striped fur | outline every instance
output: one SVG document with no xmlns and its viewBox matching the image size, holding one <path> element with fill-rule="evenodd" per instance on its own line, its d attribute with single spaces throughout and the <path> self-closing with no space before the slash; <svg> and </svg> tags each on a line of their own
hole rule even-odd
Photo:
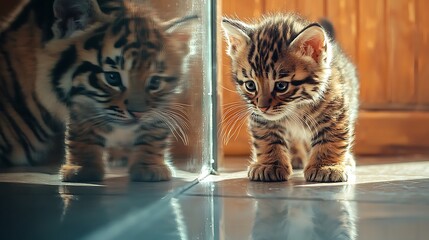
<svg viewBox="0 0 429 240">
<path fill-rule="evenodd" d="M 249 179 L 259 181 L 285 181 L 292 174 L 292 167 L 305 167 L 304 174 L 307 181 L 326 182 L 348 181 L 348 169 L 354 169 L 354 160 L 352 154 L 355 121 L 357 116 L 359 88 L 354 66 L 342 52 L 339 46 L 319 24 L 310 22 L 294 14 L 277 14 L 263 17 L 260 21 L 249 24 L 233 19 L 223 18 L 222 25 L 228 45 L 228 54 L 232 60 L 232 75 L 238 91 L 245 101 L 249 109 L 249 129 L 252 136 L 253 159 L 248 171 Z"/>
<path fill-rule="evenodd" d="M 63 181 L 99 181 L 103 179 L 105 149 L 127 149 L 130 167 L 130 177 L 136 181 L 152 181 L 169 180 L 172 175 L 172 169 L 164 158 L 168 153 L 168 146 L 172 131 L 178 131 L 185 120 L 180 105 L 174 103 L 181 81 L 182 61 L 187 52 L 187 43 L 191 33 L 185 27 L 195 16 L 161 22 L 147 6 L 135 4 L 131 1 L 105 0 L 32 0 L 24 7 L 22 12 L 1 35 L 0 59 L 2 93 L 0 97 L 1 114 L 0 119 L 0 160 L 7 165 L 24 164 L 36 164 L 49 157 L 46 153 L 51 150 L 53 143 L 64 142 L 61 138 L 65 130 L 65 163 L 60 170 Z M 55 150 L 61 152 L 61 147 Z"/>
</svg>

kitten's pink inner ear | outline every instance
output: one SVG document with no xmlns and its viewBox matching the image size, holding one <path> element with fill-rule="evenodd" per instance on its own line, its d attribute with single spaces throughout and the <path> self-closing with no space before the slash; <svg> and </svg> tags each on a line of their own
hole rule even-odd
<svg viewBox="0 0 429 240">
<path fill-rule="evenodd" d="M 233 36 L 229 36 L 228 39 L 229 37 L 230 48 L 232 49 L 230 49 L 233 54 L 237 53 L 237 51 L 239 47 L 242 43 L 241 40 Z"/>
<path fill-rule="evenodd" d="M 175 36 L 176 39 L 181 42 L 188 42 L 190 38 L 190 34 L 182 33 L 176 33 Z"/>
<path fill-rule="evenodd" d="M 325 45 L 326 47 L 325 39 L 325 35 L 322 30 L 318 27 L 311 27 L 303 32 L 300 36 L 297 37 L 300 39 L 296 39 L 297 41 L 297 45 L 299 46 L 298 50 L 301 54 L 306 56 L 310 56 L 315 62 L 320 63 L 322 53 L 325 51 Z"/>
<path fill-rule="evenodd" d="M 301 47 L 301 51 L 305 51 L 302 53 L 313 58 L 313 60 L 319 63 L 320 57 L 322 53 L 324 46 L 324 40 L 317 37 L 314 38 L 311 38 L 306 41 L 302 43 Z"/>
</svg>

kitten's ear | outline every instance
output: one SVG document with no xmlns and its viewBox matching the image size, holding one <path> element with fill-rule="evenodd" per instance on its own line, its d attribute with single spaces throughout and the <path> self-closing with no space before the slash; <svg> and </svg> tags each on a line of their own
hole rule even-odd
<svg viewBox="0 0 429 240">
<path fill-rule="evenodd" d="M 79 30 L 83 30 L 86 28 L 97 18 L 101 11 L 99 9 L 97 2 L 93 0 L 55 0 L 53 4 L 53 8 L 54 14 L 57 19 L 52 28 L 55 36 L 60 38 L 67 37 L 71 35 L 75 32 Z"/>
<path fill-rule="evenodd" d="M 164 30 L 169 37 L 173 38 L 172 44 L 175 44 L 175 49 L 180 51 L 183 54 L 187 54 L 189 50 L 189 41 L 191 38 L 194 24 L 198 22 L 200 16 L 196 15 L 190 15 L 180 18 L 176 18 L 163 23 Z"/>
<path fill-rule="evenodd" d="M 241 51 L 250 41 L 250 39 L 248 35 L 251 31 L 251 26 L 248 25 L 240 21 L 226 18 L 222 18 L 222 27 L 224 34 L 226 40 L 228 44 L 228 48 L 227 53 L 229 56 L 234 58 L 237 52 Z"/>
<path fill-rule="evenodd" d="M 329 39 L 323 29 L 319 24 L 315 23 L 310 25 L 300 32 L 292 42 L 290 43 L 289 48 L 301 55 L 311 57 L 315 62 L 319 63 L 327 57 L 328 53 L 328 49 Z"/>
</svg>

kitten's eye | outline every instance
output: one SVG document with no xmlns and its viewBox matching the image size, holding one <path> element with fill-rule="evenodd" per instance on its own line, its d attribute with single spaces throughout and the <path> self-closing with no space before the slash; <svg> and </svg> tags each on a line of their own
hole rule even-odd
<svg viewBox="0 0 429 240">
<path fill-rule="evenodd" d="M 155 91 L 160 89 L 162 78 L 159 76 L 152 76 L 149 81 L 148 84 L 147 88 L 151 91 Z"/>
<path fill-rule="evenodd" d="M 112 86 L 121 86 L 122 84 L 121 75 L 117 72 L 105 72 L 105 78 L 107 83 Z"/>
<path fill-rule="evenodd" d="M 287 82 L 279 81 L 281 82 L 276 82 L 275 85 L 275 90 L 278 92 L 285 92 L 287 90 L 288 84 Z"/>
<path fill-rule="evenodd" d="M 254 81 L 249 81 L 251 80 L 247 81 L 246 80 L 245 85 L 246 89 L 250 92 L 252 92 L 256 91 L 256 85 Z"/>
</svg>

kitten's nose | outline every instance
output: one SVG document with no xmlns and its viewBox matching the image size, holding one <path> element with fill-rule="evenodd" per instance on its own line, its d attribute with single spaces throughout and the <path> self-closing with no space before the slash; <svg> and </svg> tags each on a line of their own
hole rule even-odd
<svg viewBox="0 0 429 240">
<path fill-rule="evenodd" d="M 128 111 L 134 118 L 138 118 L 139 119 L 143 117 L 144 113 L 145 112 L 141 112 L 128 110 Z"/>
<path fill-rule="evenodd" d="M 259 109 L 263 112 L 264 112 L 268 111 L 271 106 L 269 105 L 265 106 L 258 106 Z"/>
</svg>

